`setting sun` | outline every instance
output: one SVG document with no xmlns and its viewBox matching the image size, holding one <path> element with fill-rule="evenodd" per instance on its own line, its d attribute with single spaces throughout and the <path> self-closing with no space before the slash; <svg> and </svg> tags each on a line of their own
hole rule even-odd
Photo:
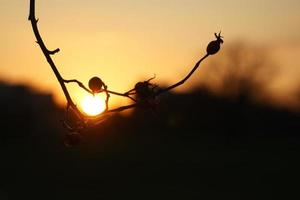
<svg viewBox="0 0 300 200">
<path fill-rule="evenodd" d="M 93 116 L 97 115 L 101 113 L 105 110 L 105 101 L 102 97 L 98 96 L 85 96 L 82 101 L 81 104 L 81 106 L 84 112 L 88 115 Z"/>
</svg>

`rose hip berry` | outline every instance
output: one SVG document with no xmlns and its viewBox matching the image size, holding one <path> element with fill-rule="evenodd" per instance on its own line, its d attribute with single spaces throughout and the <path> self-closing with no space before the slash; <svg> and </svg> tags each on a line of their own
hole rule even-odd
<svg viewBox="0 0 300 200">
<path fill-rule="evenodd" d="M 208 44 L 207 49 L 207 54 L 210 55 L 216 54 L 220 49 L 220 45 L 224 42 L 222 39 L 223 37 L 221 36 L 221 32 L 218 34 L 215 33 L 215 36 L 217 40 L 212 41 Z"/>
<path fill-rule="evenodd" d="M 94 77 L 90 79 L 88 84 L 90 89 L 93 93 L 97 93 L 101 92 L 102 89 L 104 84 L 103 83 L 101 79 L 97 77 Z"/>
</svg>

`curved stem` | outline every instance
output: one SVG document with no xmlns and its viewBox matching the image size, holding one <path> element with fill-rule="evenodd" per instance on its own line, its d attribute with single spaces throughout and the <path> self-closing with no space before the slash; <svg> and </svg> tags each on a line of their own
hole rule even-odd
<svg viewBox="0 0 300 200">
<path fill-rule="evenodd" d="M 187 81 L 199 66 L 202 61 L 206 59 L 209 55 L 210 54 L 207 54 L 201 58 L 195 65 L 192 70 L 191 70 L 187 76 L 180 81 L 164 89 L 159 90 L 156 94 L 156 95 L 160 95 L 162 93 L 166 92 L 175 88 L 185 83 L 185 81 Z"/>
</svg>

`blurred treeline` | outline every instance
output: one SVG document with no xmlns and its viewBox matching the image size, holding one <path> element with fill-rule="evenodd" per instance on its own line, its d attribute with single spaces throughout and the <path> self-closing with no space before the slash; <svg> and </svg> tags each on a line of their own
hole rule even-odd
<svg viewBox="0 0 300 200">
<path fill-rule="evenodd" d="M 0 199 L 92 199 L 111 198 L 168 199 L 189 199 L 193 197 L 213 199 L 228 197 L 235 199 L 270 199 L 279 195 L 283 197 L 297 193 L 299 183 L 300 123 L 300 114 L 259 104 L 253 103 L 243 96 L 228 98 L 217 97 L 206 90 L 200 89 L 188 94 L 166 94 L 160 100 L 160 106 L 156 112 L 136 110 L 130 116 L 115 115 L 94 129 L 84 133 L 82 145 L 72 148 L 65 148 L 62 141 L 66 132 L 60 122 L 63 116 L 63 110 L 55 105 L 50 95 L 40 94 L 23 86 L 12 86 L 2 83 L 0 87 L 1 129 Z"/>
<path fill-rule="evenodd" d="M 286 109 L 282 107 L 274 107 L 266 87 L 277 72 L 276 68 L 259 49 L 250 50 L 239 44 L 224 51 L 223 58 L 209 63 L 210 67 L 201 67 L 201 73 L 194 76 L 203 81 L 194 90 L 187 93 L 165 93 L 159 100 L 159 106 L 156 111 L 136 110 L 127 116 L 116 114 L 93 129 L 84 132 L 81 144 L 73 148 L 64 147 L 63 140 L 67 132 L 62 126 L 64 111 L 54 103 L 51 95 L 39 93 L 25 86 L 0 83 L 0 120 L 1 124 L 0 135 L 0 199 L 116 199 L 125 198 L 154 199 L 219 199 L 223 198 L 238 199 L 269 199 L 278 198 L 285 199 L 298 195 L 300 160 L 299 162 L 300 146 L 300 113 L 296 103 Z"/>
</svg>

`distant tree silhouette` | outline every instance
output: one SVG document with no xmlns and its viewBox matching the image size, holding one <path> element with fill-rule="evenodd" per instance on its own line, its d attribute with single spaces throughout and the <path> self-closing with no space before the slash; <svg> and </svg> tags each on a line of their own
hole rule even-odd
<svg viewBox="0 0 300 200">
<path fill-rule="evenodd" d="M 226 46 L 227 49 L 218 58 L 208 63 L 208 67 L 204 69 L 201 75 L 202 77 L 200 85 L 207 88 L 211 91 L 216 94 L 234 99 L 246 100 L 258 100 L 262 103 L 266 99 L 271 100 L 265 95 L 270 94 L 267 87 L 276 81 L 278 73 L 278 66 L 272 62 L 272 58 L 270 57 L 268 49 L 259 46 L 255 46 L 242 42 L 236 41 Z"/>
</svg>

